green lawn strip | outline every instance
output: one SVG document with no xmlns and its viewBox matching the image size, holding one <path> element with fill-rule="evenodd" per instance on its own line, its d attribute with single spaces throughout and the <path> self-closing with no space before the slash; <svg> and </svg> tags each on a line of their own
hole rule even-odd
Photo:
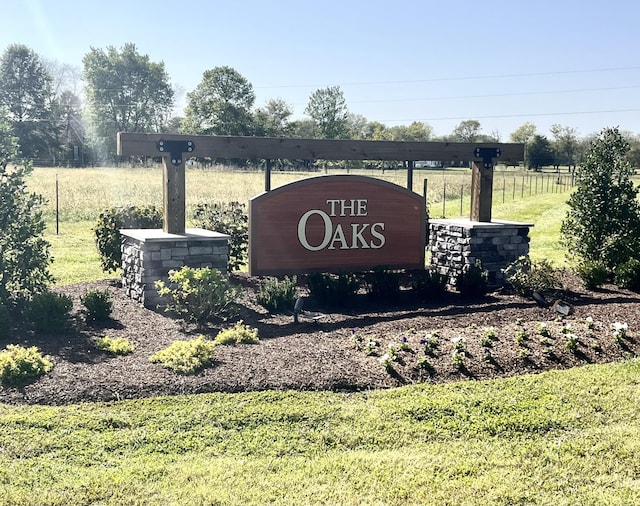
<svg viewBox="0 0 640 506">
<path fill-rule="evenodd" d="M 627 504 L 640 499 L 640 464 L 637 457 L 640 446 L 640 391 L 637 387 L 640 360 L 611 365 L 591 366 L 502 380 L 441 385 L 422 385 L 356 394 L 316 392 L 271 392 L 204 395 L 58 407 L 0 407 L 0 496 L 15 504 L 116 504 L 127 496 L 129 504 L 161 503 L 176 504 L 316 504 L 326 502 L 346 504 Z"/>
</svg>

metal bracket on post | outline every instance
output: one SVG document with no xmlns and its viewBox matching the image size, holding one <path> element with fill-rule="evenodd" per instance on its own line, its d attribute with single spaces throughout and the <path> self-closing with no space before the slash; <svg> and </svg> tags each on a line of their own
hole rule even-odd
<svg viewBox="0 0 640 506">
<path fill-rule="evenodd" d="M 478 147 L 474 150 L 474 154 L 476 158 L 483 158 L 483 167 L 489 169 L 493 167 L 493 158 L 499 158 L 501 154 L 500 148 L 482 148 Z"/>
<path fill-rule="evenodd" d="M 183 153 L 193 152 L 195 148 L 195 144 L 191 141 L 171 141 L 159 140 L 156 145 L 158 150 L 163 153 L 169 152 L 171 163 L 175 166 L 180 166 L 183 162 Z"/>
</svg>

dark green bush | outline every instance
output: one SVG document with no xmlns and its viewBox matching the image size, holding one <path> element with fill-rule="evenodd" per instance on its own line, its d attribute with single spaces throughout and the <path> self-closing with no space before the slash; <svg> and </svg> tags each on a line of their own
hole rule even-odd
<svg viewBox="0 0 640 506">
<path fill-rule="evenodd" d="M 272 277 L 268 277 L 260 283 L 260 289 L 257 295 L 257 303 L 272 313 L 292 312 L 297 296 L 297 278 L 294 276 L 290 278 L 286 275 L 282 280 Z"/>
<path fill-rule="evenodd" d="M 29 319 L 37 332 L 46 333 L 58 332 L 64 330 L 67 324 L 73 304 L 71 297 L 62 294 L 58 294 L 48 291 L 34 295 L 28 306 L 27 313 Z"/>
<path fill-rule="evenodd" d="M 360 287 L 360 281 L 356 275 L 351 273 L 332 274 L 326 273 L 313 273 L 308 276 L 307 283 L 311 296 L 319 303 L 323 305 L 337 307 L 345 305 L 358 291 Z"/>
<path fill-rule="evenodd" d="M 435 269 L 424 269 L 411 272 L 411 286 L 417 296 L 423 299 L 428 299 L 437 297 L 441 295 L 446 291 L 447 277 L 441 274 Z"/>
<path fill-rule="evenodd" d="M 387 269 L 387 268 L 380 266 L 365 274 L 365 279 L 367 283 L 367 293 L 373 298 L 377 300 L 386 300 L 394 298 L 399 294 L 400 288 L 400 271 Z"/>
<path fill-rule="evenodd" d="M 238 270 L 247 263 L 248 241 L 248 215 L 246 211 L 246 205 L 236 201 L 231 202 L 219 203 L 210 204 L 204 203 L 197 204 L 193 214 L 193 219 L 195 226 L 205 229 L 226 234 L 230 236 L 229 244 L 228 265 L 229 273 Z"/>
<path fill-rule="evenodd" d="M 160 296 L 167 297 L 169 301 L 166 307 L 167 310 L 174 311 L 184 319 L 201 325 L 213 319 L 224 319 L 237 313 L 235 303 L 239 296 L 240 289 L 231 285 L 228 280 L 218 269 L 210 268 L 193 268 L 185 266 L 178 270 L 169 272 L 169 287 L 162 280 L 156 281 L 156 287 Z"/>
<path fill-rule="evenodd" d="M 161 228 L 163 224 L 162 212 L 153 206 L 143 207 L 130 206 L 128 207 L 116 207 L 108 209 L 99 215 L 98 221 L 94 229 L 96 244 L 98 250 L 103 271 L 108 272 L 114 272 L 121 267 L 122 260 L 121 249 L 122 238 L 119 229 L 150 228 Z"/>
<path fill-rule="evenodd" d="M 461 275 L 458 276 L 456 280 L 456 288 L 462 295 L 470 297 L 478 297 L 486 294 L 488 290 L 488 271 L 483 269 L 480 261 L 476 260 L 475 264 L 470 264 L 466 265 Z"/>
<path fill-rule="evenodd" d="M 113 302 L 111 296 L 107 290 L 90 290 L 81 297 L 81 303 L 84 307 L 83 311 L 88 322 L 89 321 L 103 321 L 108 320 L 113 309 Z"/>
<path fill-rule="evenodd" d="M 589 290 L 593 290 L 603 285 L 608 280 L 609 272 L 604 262 L 598 260 L 592 261 L 587 260 L 579 263 L 576 268 L 576 273 L 580 278 L 585 288 Z"/>
<path fill-rule="evenodd" d="M 512 285 L 516 292 L 520 295 L 527 297 L 531 296 L 534 291 L 543 294 L 551 293 L 562 288 L 562 284 L 559 278 L 557 270 L 553 267 L 551 263 L 544 259 L 540 261 L 534 262 L 527 256 L 521 256 L 515 261 L 508 265 L 503 271 L 504 276 L 508 283 Z"/>
<path fill-rule="evenodd" d="M 640 293 L 640 259 L 633 258 L 622 264 L 616 268 L 614 281 L 617 286 L 635 291 Z"/>
</svg>

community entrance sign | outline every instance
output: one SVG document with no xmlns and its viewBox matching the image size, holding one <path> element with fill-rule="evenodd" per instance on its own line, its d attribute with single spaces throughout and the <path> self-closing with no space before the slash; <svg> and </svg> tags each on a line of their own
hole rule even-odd
<svg viewBox="0 0 640 506">
<path fill-rule="evenodd" d="M 394 184 L 378 179 L 359 176 L 340 175 L 314 177 L 287 184 L 253 198 L 250 203 L 249 275 L 273 275 L 309 272 L 331 272 L 364 270 L 380 266 L 415 269 L 424 267 L 424 253 L 426 233 L 426 211 L 423 197 Z"/>
</svg>

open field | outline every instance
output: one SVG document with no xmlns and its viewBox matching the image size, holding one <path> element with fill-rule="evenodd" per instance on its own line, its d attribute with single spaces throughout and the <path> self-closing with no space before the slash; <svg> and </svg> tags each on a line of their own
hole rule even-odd
<svg viewBox="0 0 640 506">
<path fill-rule="evenodd" d="M 162 203 L 162 178 L 160 169 L 130 168 L 66 169 L 37 168 L 29 181 L 29 188 L 45 196 L 48 202 L 44 210 L 48 225 L 46 236 L 51 243 L 55 260 L 52 271 L 61 284 L 65 284 L 107 277 L 100 269 L 91 229 L 101 211 L 112 206 L 153 205 L 160 207 Z M 566 211 L 565 202 L 570 190 L 568 185 L 554 185 L 556 174 L 538 175 L 511 170 L 496 173 L 494 189 L 494 218 L 535 223 L 531 231 L 531 256 L 535 259 L 547 258 L 559 266 L 565 264 L 564 252 L 558 244 L 560 225 Z M 199 202 L 220 202 L 236 200 L 243 202 L 264 190 L 264 177 L 262 173 L 250 172 L 190 169 L 186 172 L 187 206 L 190 210 Z M 459 217 L 469 215 L 470 171 L 466 169 L 428 170 L 414 171 L 414 191 L 422 194 L 424 188 L 423 179 L 428 179 L 428 202 L 431 216 Z M 406 172 L 401 170 L 384 172 L 370 170 L 357 173 L 386 179 L 402 186 L 406 185 Z M 290 181 L 320 174 L 314 173 L 273 172 L 272 188 Z M 56 176 L 58 189 L 59 234 L 56 234 Z"/>
</svg>

